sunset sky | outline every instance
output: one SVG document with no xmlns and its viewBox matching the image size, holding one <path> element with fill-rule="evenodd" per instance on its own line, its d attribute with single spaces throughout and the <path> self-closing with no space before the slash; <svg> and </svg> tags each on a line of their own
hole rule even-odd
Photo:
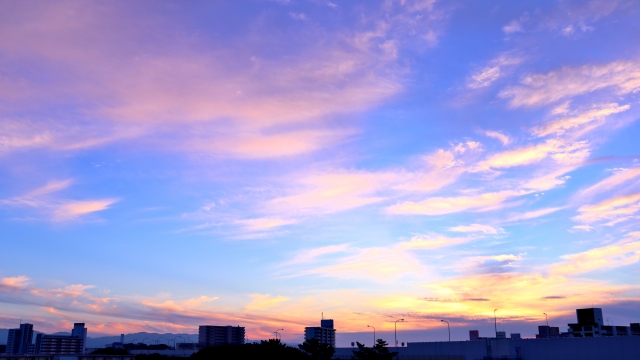
<svg viewBox="0 0 640 360">
<path fill-rule="evenodd" d="M 0 1 L 0 328 L 16 327 L 21 319 L 43 332 L 68 331 L 74 321 L 86 321 L 90 336 L 138 332 L 196 332 L 199 324 L 246 326 L 249 339 L 268 339 L 279 327 L 285 342 L 302 342 L 304 326 L 319 326 L 321 315 L 335 320 L 339 347 L 356 340 L 371 342 L 370 324 L 391 344 L 397 318 L 399 341 L 445 340 L 447 335 L 441 319 L 451 321 L 453 339 L 468 339 L 468 330 L 479 329 L 481 336 L 493 336 L 495 308 L 499 329 L 531 337 L 546 320 L 565 331 L 579 307 L 601 307 L 612 325 L 640 321 L 640 2 L 631 0 L 556 1 L 316 0 L 173 1 Z"/>
</svg>

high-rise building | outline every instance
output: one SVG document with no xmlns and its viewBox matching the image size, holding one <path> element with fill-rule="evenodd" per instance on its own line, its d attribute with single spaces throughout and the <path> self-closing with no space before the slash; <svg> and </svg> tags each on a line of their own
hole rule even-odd
<svg viewBox="0 0 640 360">
<path fill-rule="evenodd" d="M 469 334 L 470 341 L 478 340 L 479 336 L 479 331 L 477 330 L 471 330 L 470 329 Z"/>
<path fill-rule="evenodd" d="M 335 333 L 334 324 L 332 319 L 322 319 L 320 327 L 305 327 L 305 340 L 317 339 L 319 343 L 323 344 L 327 344 L 335 348 Z"/>
<path fill-rule="evenodd" d="M 227 344 L 240 345 L 244 344 L 245 336 L 245 327 L 203 325 L 199 327 L 199 332 L 198 343 L 199 347 L 205 347 L 227 345 Z"/>
<path fill-rule="evenodd" d="M 29 347 L 32 343 L 33 337 L 33 325 L 26 323 L 20 325 L 20 328 L 16 329 L 9 329 L 7 341 L 7 345 L 6 354 L 29 354 Z"/>
</svg>

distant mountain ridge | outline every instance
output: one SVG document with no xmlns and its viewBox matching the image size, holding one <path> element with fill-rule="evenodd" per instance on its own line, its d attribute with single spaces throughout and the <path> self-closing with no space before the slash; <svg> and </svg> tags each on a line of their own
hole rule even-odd
<svg viewBox="0 0 640 360">
<path fill-rule="evenodd" d="M 143 342 L 148 344 L 163 343 L 173 345 L 174 338 L 178 342 L 190 342 L 188 339 L 195 343 L 197 342 L 198 336 L 197 334 L 191 334 L 181 333 L 177 334 L 167 333 L 164 334 L 154 333 L 139 332 L 135 333 L 125 334 L 124 338 L 126 343 L 134 341 L 137 343 Z M 108 336 L 94 337 L 88 336 L 86 346 L 89 348 L 100 348 L 115 342 L 120 342 L 120 335 L 114 335 L 112 336 Z M 6 343 L 9 329 L 0 329 L 0 345 L 5 345 Z M 70 335 L 70 332 L 57 332 L 52 335 Z M 35 335 L 42 332 L 34 331 L 34 342 L 35 340 Z M 177 338 L 179 335 L 183 339 Z"/>
</svg>

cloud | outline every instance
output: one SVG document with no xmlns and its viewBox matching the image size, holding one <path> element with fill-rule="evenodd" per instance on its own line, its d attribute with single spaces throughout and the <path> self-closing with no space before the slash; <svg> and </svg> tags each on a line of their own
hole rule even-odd
<svg viewBox="0 0 640 360">
<path fill-rule="evenodd" d="M 0 282 L 0 287 L 4 288 L 5 289 L 21 289 L 26 288 L 29 283 L 29 279 L 25 276 L 18 276 L 14 277 L 6 277 L 1 279 Z"/>
<path fill-rule="evenodd" d="M 538 210 L 527 212 L 510 217 L 507 221 L 510 222 L 516 221 L 525 220 L 541 217 L 551 213 L 557 212 L 558 211 L 564 209 L 564 207 L 553 207 L 551 208 L 546 208 Z"/>
<path fill-rule="evenodd" d="M 552 71 L 546 74 L 535 74 L 527 76 L 521 81 L 521 85 L 509 87 L 500 93 L 500 97 L 509 99 L 512 107 L 547 105 L 568 98 L 593 92 L 601 89 L 612 88 L 616 94 L 623 95 L 640 90 L 640 65 L 635 61 L 629 61 L 619 60 L 608 64 L 588 65 L 577 67 L 564 67 L 560 70 Z"/>
<path fill-rule="evenodd" d="M 507 34 L 511 34 L 517 32 L 522 32 L 523 30 L 522 26 L 518 20 L 513 20 L 508 24 L 504 26 L 503 26 L 502 30 Z"/>
<path fill-rule="evenodd" d="M 606 117 L 610 115 L 626 111 L 631 107 L 628 105 L 621 106 L 616 103 L 607 103 L 605 104 L 600 104 L 592 105 L 591 109 L 577 114 L 573 114 L 573 116 L 565 117 L 551 121 L 532 129 L 532 132 L 537 136 L 546 136 L 552 134 L 557 135 L 561 135 L 568 130 L 585 125 L 595 123 L 604 123 Z"/>
<path fill-rule="evenodd" d="M 298 13 L 290 12 L 289 15 L 292 19 L 299 20 L 306 20 L 307 18 L 307 16 L 303 13 Z"/>
<path fill-rule="evenodd" d="M 637 168 L 625 169 L 616 172 L 612 175 L 601 181 L 589 187 L 578 192 L 575 198 L 580 198 L 591 197 L 598 194 L 616 189 L 618 187 L 623 184 L 635 179 L 640 176 L 640 167 Z"/>
<path fill-rule="evenodd" d="M 594 229 L 594 227 L 587 225 L 576 225 L 578 226 L 573 226 L 572 229 L 580 230 L 588 232 Z"/>
<path fill-rule="evenodd" d="M 4 200 L 0 199 L 0 206 L 21 207 L 26 207 L 35 209 L 36 211 L 45 213 L 49 219 L 54 222 L 64 222 L 78 219 L 85 215 L 101 211 L 108 209 L 111 205 L 119 201 L 118 199 L 78 200 L 61 199 L 54 194 L 69 187 L 73 183 L 72 179 L 60 181 L 51 181 L 44 186 L 33 190 L 24 195 Z"/>
<path fill-rule="evenodd" d="M 581 162 L 590 155 L 587 141 L 568 142 L 558 139 L 549 139 L 541 143 L 522 147 L 515 149 L 493 154 L 485 160 L 477 164 L 478 170 L 494 168 L 500 169 L 533 164 L 537 163 L 547 158 L 555 159 L 555 162 L 565 164 L 573 164 Z"/>
<path fill-rule="evenodd" d="M 57 205 L 53 211 L 53 221 L 67 221 L 76 219 L 84 215 L 105 210 L 118 201 L 118 199 L 103 199 L 101 200 L 71 201 L 68 201 Z"/>
<path fill-rule="evenodd" d="M 303 251 L 292 260 L 281 265 L 283 266 L 300 265 L 290 270 L 295 276 L 314 275 L 343 279 L 364 279 L 376 282 L 385 283 L 409 276 L 415 277 L 424 276 L 427 272 L 427 268 L 415 255 L 415 251 L 424 251 L 455 246 L 479 239 L 481 237 L 473 236 L 452 238 L 437 234 L 418 234 L 407 241 L 403 241 L 390 245 L 359 248 L 354 246 L 342 245 L 324 247 Z M 331 265 L 315 266 L 307 270 L 301 270 L 299 266 L 308 265 L 322 255 L 347 253 L 348 255 L 334 257 L 330 259 L 324 259 L 323 263 L 329 262 Z"/>
<path fill-rule="evenodd" d="M 423 15 L 435 11 L 430 3 L 408 2 L 394 6 L 370 7 L 354 27 L 323 27 L 304 21 L 297 22 L 296 37 L 278 37 L 265 29 L 269 17 L 289 10 L 280 9 L 262 14 L 259 21 L 253 15 L 240 16 L 228 32 L 228 38 L 243 38 L 242 42 L 191 36 L 190 24 L 171 23 L 163 13 L 164 7 L 154 8 L 144 22 L 136 21 L 136 10 L 129 3 L 110 3 L 100 9 L 83 3 L 68 3 L 65 11 L 47 4 L 35 10 L 26 4 L 5 5 L 0 31 L 9 35 L 0 38 L 0 49 L 5 55 L 6 76 L 1 79 L 3 89 L 11 88 L 0 108 L 11 107 L 12 114 L 5 112 L 0 128 L 0 154 L 29 149 L 76 150 L 136 139 L 136 146 L 167 151 L 194 152 L 226 157 L 267 158 L 297 155 L 316 151 L 345 140 L 354 131 L 348 124 L 334 119 L 377 106 L 403 89 L 398 76 L 405 70 L 395 62 L 400 39 L 407 35 L 422 37 L 431 44 L 437 40 L 437 18 Z M 38 111 L 68 105 L 67 115 L 44 121 Z M 299 20 L 307 19 L 306 14 L 290 12 L 289 16 Z M 281 44 L 278 57 L 273 57 L 273 44 Z M 171 11 L 179 13 L 186 8 L 178 6 Z M 23 118 L 31 113 L 33 121 Z"/>
<path fill-rule="evenodd" d="M 246 229 L 250 231 L 261 231 L 268 230 L 296 223 L 298 221 L 292 220 L 288 220 L 276 218 L 256 218 L 252 219 L 239 220 L 236 222 Z"/>
<path fill-rule="evenodd" d="M 494 138 L 498 140 L 504 145 L 508 145 L 511 141 L 511 139 L 506 135 L 498 131 L 483 131 L 483 134 L 489 137 Z"/>
<path fill-rule="evenodd" d="M 305 176 L 297 180 L 298 186 L 302 188 L 290 195 L 280 197 L 270 200 L 266 205 L 266 211 L 296 215 L 331 213 L 343 211 L 379 202 L 385 198 L 377 194 L 399 179 L 398 175 L 390 172 L 373 173 L 362 171 L 351 171 L 343 170 L 333 172 L 321 173 Z"/>
<path fill-rule="evenodd" d="M 540 315 L 536 306 L 539 302 L 541 297 L 553 296 L 555 300 L 552 306 L 553 310 L 559 312 L 572 312 L 583 304 L 585 296 L 600 304 L 611 303 L 611 293 L 619 293 L 627 291 L 630 287 L 610 285 L 602 281 L 570 278 L 559 275 L 544 276 L 539 274 L 527 274 L 515 272 L 505 273 L 472 273 L 467 275 L 422 284 L 427 296 L 431 298 L 458 299 L 491 299 L 491 302 L 456 302 L 454 306 L 446 302 L 433 302 L 429 304 L 429 312 L 443 314 L 458 314 L 467 318 L 480 318 L 493 319 L 493 309 L 501 309 L 498 313 L 500 317 L 515 320 L 529 320 L 538 319 Z"/>
<path fill-rule="evenodd" d="M 604 200 L 596 204 L 590 205 L 583 205 L 578 209 L 579 215 L 574 216 L 573 220 L 584 223 L 592 223 L 600 221 L 608 220 L 610 225 L 636 217 L 633 215 L 640 211 L 640 193 L 631 194 L 618 196 Z"/>
<path fill-rule="evenodd" d="M 434 197 L 421 201 L 407 201 L 388 207 L 387 212 L 393 214 L 398 214 L 407 215 L 411 214 L 422 215 L 440 215 L 458 212 L 472 209 L 477 210 L 481 210 L 501 203 L 510 198 L 527 194 L 523 191 L 505 190 L 496 192 L 483 193 L 473 196 L 445 197 Z"/>
<path fill-rule="evenodd" d="M 623 240 L 614 244 L 592 249 L 584 252 L 561 256 L 566 261 L 554 264 L 550 267 L 550 271 L 559 274 L 580 274 L 596 270 L 607 269 L 628 265 L 636 263 L 640 260 L 640 241 L 627 240 Z"/>
<path fill-rule="evenodd" d="M 494 82 L 505 74 L 505 68 L 516 65 L 522 62 L 523 59 L 503 54 L 489 62 L 488 66 L 481 69 L 470 77 L 470 78 L 467 82 L 467 87 L 471 89 L 478 89 L 490 86 Z"/>
<path fill-rule="evenodd" d="M 480 232 L 493 235 L 502 234 L 506 232 L 501 228 L 496 228 L 488 225 L 474 224 L 464 226 L 458 226 L 449 228 L 450 231 L 467 233 Z"/>
<path fill-rule="evenodd" d="M 302 251 L 297 254 L 289 261 L 281 265 L 307 264 L 316 261 L 320 257 L 326 255 L 349 251 L 350 249 L 349 244 L 342 244 L 338 245 L 331 245 L 323 247 L 312 249 Z"/>
<path fill-rule="evenodd" d="M 244 307 L 249 311 L 258 311 L 263 310 L 277 306 L 284 302 L 290 301 L 292 299 L 284 296 L 273 296 L 269 294 L 251 294 L 252 301 Z"/>
</svg>

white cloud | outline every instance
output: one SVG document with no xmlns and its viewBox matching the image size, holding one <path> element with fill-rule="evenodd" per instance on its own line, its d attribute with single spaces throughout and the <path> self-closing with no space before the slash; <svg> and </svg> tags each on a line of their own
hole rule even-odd
<svg viewBox="0 0 640 360">
<path fill-rule="evenodd" d="M 578 67 L 567 67 L 544 74 L 535 74 L 527 76 L 521 81 L 521 85 L 509 87 L 500 93 L 500 97 L 510 99 L 510 105 L 514 107 L 527 106 L 537 106 L 549 104 L 571 97 L 589 93 L 606 88 L 612 88 L 616 94 L 622 95 L 640 90 L 640 64 L 636 61 L 629 61 L 619 60 L 608 64 L 586 65 Z"/>
<path fill-rule="evenodd" d="M 513 20 L 508 24 L 504 26 L 503 26 L 502 30 L 507 34 L 511 34 L 517 32 L 522 32 L 523 30 L 522 26 L 518 20 Z"/>
<path fill-rule="evenodd" d="M 467 83 L 467 87 L 473 89 L 480 89 L 489 86 L 499 78 L 504 75 L 505 68 L 522 63 L 522 58 L 515 57 L 503 54 L 489 62 L 489 64 L 471 76 Z"/>
<path fill-rule="evenodd" d="M 506 232 L 501 228 L 496 228 L 488 225 L 474 224 L 463 226 L 458 226 L 449 228 L 450 231 L 468 233 L 480 232 L 492 235 L 503 234 Z"/>
<path fill-rule="evenodd" d="M 483 134 L 489 137 L 494 138 L 498 140 L 504 145 L 508 145 L 511 141 L 511 139 L 506 135 L 501 132 L 497 131 L 483 131 Z"/>
<path fill-rule="evenodd" d="M 558 211 L 564 209 L 564 207 L 554 207 L 550 208 L 546 208 L 534 211 L 527 212 L 510 217 L 507 221 L 510 222 L 525 220 L 541 217 Z"/>
<path fill-rule="evenodd" d="M 509 198 L 528 194 L 526 191 L 504 190 L 503 191 L 483 193 L 472 196 L 444 197 L 434 197 L 421 201 L 407 201 L 388 207 L 387 212 L 393 214 L 409 215 L 413 214 L 418 215 L 440 215 L 458 212 L 468 210 L 481 210 L 484 208 L 489 208 L 502 203 Z"/>
</svg>

